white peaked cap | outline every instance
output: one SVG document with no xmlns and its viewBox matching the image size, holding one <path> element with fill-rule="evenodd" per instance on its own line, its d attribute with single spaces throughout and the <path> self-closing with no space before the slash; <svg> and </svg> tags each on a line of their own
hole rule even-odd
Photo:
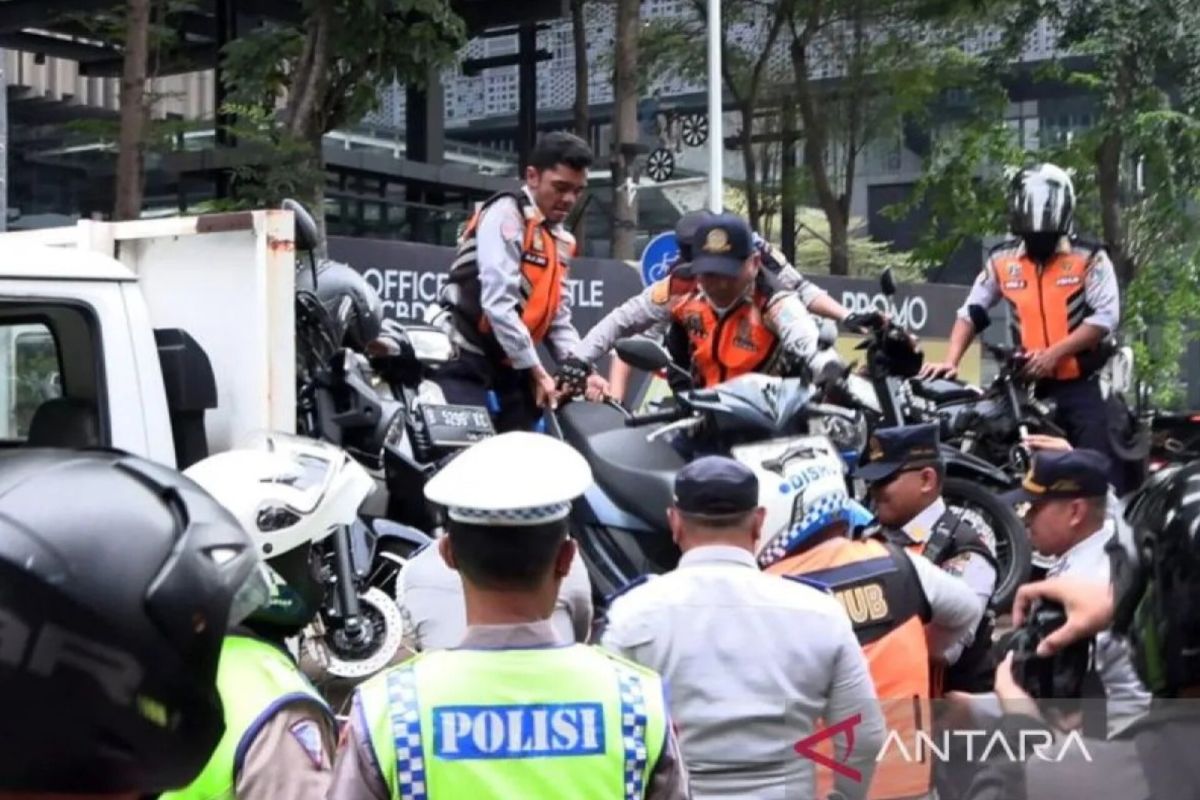
<svg viewBox="0 0 1200 800">
<path fill-rule="evenodd" d="M 468 448 L 449 463 L 426 484 L 425 493 L 427 499 L 446 508 L 449 519 L 468 524 L 517 527 L 537 525 L 564 519 L 569 515 L 571 502 L 589 488 L 594 481 L 586 460 L 574 449 L 561 441 L 546 435 L 524 432 L 509 432 L 485 440 Z"/>
</svg>

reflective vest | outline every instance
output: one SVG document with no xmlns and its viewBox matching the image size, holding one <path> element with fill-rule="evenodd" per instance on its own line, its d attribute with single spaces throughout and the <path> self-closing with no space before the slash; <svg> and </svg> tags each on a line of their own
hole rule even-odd
<svg viewBox="0 0 1200 800">
<path fill-rule="evenodd" d="M 448 800 L 496 798 L 555 798 L 559 800 L 642 800 L 665 743 L 667 716 L 661 679 L 652 671 L 595 648 L 573 645 L 564 647 L 493 650 L 455 650 L 424 653 L 364 683 L 357 691 L 376 759 L 391 797 L 409 800 Z"/>
<path fill-rule="evenodd" d="M 318 705 L 327 716 L 330 730 L 337 730 L 333 713 L 291 659 L 276 646 L 247 636 L 229 635 L 223 642 L 217 677 L 217 685 L 224 709 L 225 731 L 210 759 L 197 779 L 185 789 L 161 794 L 162 800 L 234 800 L 237 774 L 250 745 L 273 716 L 290 703 L 304 702 Z"/>
<path fill-rule="evenodd" d="M 826 584 L 844 606 L 867 661 L 884 716 L 889 739 L 898 737 L 904 748 L 886 743 L 869 792 L 868 798 L 904 798 L 928 794 L 931 784 L 930 760 L 904 757 L 924 750 L 928 743 L 919 743 L 917 731 L 932 734 L 929 657 L 924 628 L 932 613 L 915 569 L 901 549 L 875 540 L 857 541 L 841 538 L 790 556 L 770 566 L 766 572 L 783 575 L 801 576 Z M 817 766 L 817 797 L 827 797 L 833 788 L 833 776 L 829 769 Z"/>
<path fill-rule="evenodd" d="M 766 315 L 775 295 L 761 280 L 751 294 L 741 300 L 721 318 L 701 290 L 697 288 L 680 300 L 672 310 L 672 322 L 685 332 L 689 345 L 693 374 L 699 387 L 708 387 L 753 372 L 768 372 L 777 360 L 779 339 L 768 326 Z"/>
<path fill-rule="evenodd" d="M 491 332 L 491 326 L 482 306 L 477 257 L 477 228 L 483 213 L 499 199 L 508 198 L 515 200 L 525 221 L 521 250 L 520 285 L 521 304 L 517 309 L 535 345 L 543 341 L 561 305 L 563 285 L 568 271 L 568 260 L 575 254 L 575 241 L 568 232 L 561 231 L 557 237 L 545 223 L 545 217 L 524 191 L 513 193 L 500 193 L 487 200 L 471 218 L 465 228 L 446 282 L 459 288 L 452 305 L 457 328 L 467 340 L 489 354 L 504 359 L 504 354 Z"/>
<path fill-rule="evenodd" d="M 1027 350 L 1042 350 L 1067 338 L 1094 311 L 1087 303 L 1085 288 L 1088 271 L 1098 247 L 1073 242 L 1070 252 L 1055 254 L 1043 268 L 1025 253 L 1018 243 L 1009 242 L 994 250 L 989 261 L 993 276 L 1011 312 L 1012 342 L 1019 342 Z M 1075 355 L 1059 360 L 1053 378 L 1067 380 L 1083 377 L 1089 371 Z"/>
</svg>

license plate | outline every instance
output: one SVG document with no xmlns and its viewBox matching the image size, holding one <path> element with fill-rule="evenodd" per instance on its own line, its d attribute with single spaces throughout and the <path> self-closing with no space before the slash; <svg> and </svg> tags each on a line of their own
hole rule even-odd
<svg viewBox="0 0 1200 800">
<path fill-rule="evenodd" d="M 421 412 L 432 444 L 436 446 L 453 447 L 467 446 L 494 435 L 495 431 L 487 408 L 475 406 L 445 405 L 422 405 Z"/>
</svg>

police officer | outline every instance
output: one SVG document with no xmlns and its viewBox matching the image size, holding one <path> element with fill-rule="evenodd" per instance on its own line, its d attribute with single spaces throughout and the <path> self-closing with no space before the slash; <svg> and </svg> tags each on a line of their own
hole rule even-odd
<svg viewBox="0 0 1200 800">
<path fill-rule="evenodd" d="M 488 439 L 464 451 L 426 485 L 426 498 L 446 508 L 448 533 L 437 545 L 446 561 L 462 577 L 468 627 L 459 648 L 423 654 L 368 681 L 355 692 L 349 729 L 339 751 L 330 798 L 406 798 L 539 797 L 604 799 L 689 797 L 686 775 L 665 704 L 662 680 L 653 672 L 599 650 L 559 640 L 549 620 L 559 588 L 575 553 L 566 522 L 572 500 L 592 484 L 585 459 L 562 442 L 536 434 L 513 432 Z M 534 469 L 546 479 L 528 481 Z"/>
<path fill-rule="evenodd" d="M 976 630 L 982 611 L 971 589 L 922 557 L 883 540 L 851 538 L 872 516 L 848 495 L 841 474 L 816 479 L 803 488 L 795 506 L 792 524 L 759 551 L 759 561 L 770 574 L 804 576 L 828 585 L 844 607 L 867 660 L 890 734 L 900 736 L 904 746 L 917 753 L 919 732 L 931 734 L 930 662 L 951 663 L 962 653 L 962 640 Z M 869 797 L 874 798 L 914 798 L 928 795 L 932 786 L 930 762 L 924 759 L 904 759 L 891 751 L 880 758 Z M 820 786 L 816 796 L 825 796 L 828 787 Z"/>
<path fill-rule="evenodd" d="M 192 482 L 171 469 L 115 451 L 28 450 L 0 455 L 0 703 L 4 710 L 0 717 L 0 795 L 11 797 L 90 797 L 129 800 L 185 785 L 197 776 L 222 736 L 222 707 L 215 682 L 225 628 L 257 605 L 265 594 L 252 544 L 236 520 Z"/>
<path fill-rule="evenodd" d="M 466 616 L 462 582 L 457 573 L 447 565 L 434 542 L 415 552 L 401 570 L 397 580 L 397 603 L 405 622 L 406 643 L 413 652 L 452 648 L 460 643 L 466 630 Z M 591 583 L 582 557 L 577 553 L 561 586 L 551 621 L 561 641 L 587 642 L 590 634 L 593 616 L 593 604 Z"/>
<path fill-rule="evenodd" d="M 575 388 L 581 387 L 580 380 L 590 373 L 590 365 L 609 352 L 619 338 L 646 332 L 649 337 L 663 338 L 670 322 L 673 308 L 696 287 L 696 279 L 689 268 L 693 257 L 693 241 L 698 228 L 711 214 L 706 211 L 693 211 L 682 216 L 676 226 L 675 233 L 680 255 L 669 269 L 669 274 L 613 310 L 590 330 L 562 368 L 563 381 L 569 383 L 573 378 Z M 759 255 L 764 275 L 773 279 L 779 289 L 795 293 L 811 314 L 844 323 L 848 328 L 858 329 L 875 314 L 852 314 L 826 292 L 800 274 L 787 260 L 780 250 L 755 233 L 752 242 Z M 618 398 L 624 397 L 629 371 L 628 365 L 615 358 L 610 374 L 611 386 L 601 385 L 596 394 L 609 393 Z"/>
<path fill-rule="evenodd" d="M 488 200 L 467 225 L 440 300 L 450 310 L 457 356 L 434 376 L 450 403 L 485 406 L 488 390 L 494 391 L 500 405 L 497 421 L 498 430 L 532 430 L 541 409 L 555 403 L 555 381 L 540 362 L 536 347 L 545 341 L 556 361 L 568 357 L 580 339 L 572 324 L 566 275 L 577 244 L 563 224 L 587 184 L 587 171 L 593 156 L 585 141 L 571 134 L 558 132 L 543 135 L 531 154 L 524 187 L 519 192 L 499 194 Z"/>
<path fill-rule="evenodd" d="M 1028 504 L 1025 519 L 1031 543 L 1039 552 L 1056 558 L 1046 576 L 1071 576 L 1105 584 L 1110 581 L 1110 560 L 1106 546 L 1118 533 L 1109 511 L 1107 476 L 1109 459 L 1095 451 L 1080 449 L 1063 452 L 1040 452 L 1035 454 L 1030 471 L 1019 488 L 1006 495 L 1006 500 L 1015 504 Z M 1103 631 L 1096 639 L 1095 667 L 1107 698 L 1107 728 L 1110 736 L 1116 736 L 1149 710 L 1151 696 L 1138 679 L 1125 642 Z"/>
<path fill-rule="evenodd" d="M 990 653 L 993 626 L 992 615 L 987 610 L 997 582 L 996 560 L 990 549 L 968 522 L 949 510 L 941 496 L 946 468 L 941 456 L 938 427 L 935 423 L 879 429 L 870 438 L 865 462 L 856 469 L 854 476 L 866 481 L 879 526 L 875 534 L 893 543 L 921 554 L 946 571 L 963 579 L 977 595 L 982 617 L 978 628 L 962 641 L 966 650 L 944 676 L 944 688 L 965 691 L 984 691 L 990 683 L 993 670 Z"/>
<path fill-rule="evenodd" d="M 1114 740 L 1083 739 L 1085 747 L 1064 748 L 1057 758 L 1032 758 L 1025 763 L 1003 758 L 987 763 L 972 785 L 971 800 L 1022 798 L 1030 800 L 1167 800 L 1200 796 L 1200 778 L 1193 746 L 1200 734 L 1200 707 L 1193 700 L 1200 695 L 1200 605 L 1193 600 L 1200 594 L 1200 461 L 1156 473 L 1131 501 L 1126 515 L 1136 538 L 1132 548 L 1110 547 L 1113 564 L 1111 588 L 1065 576 L 1020 588 L 1014 610 L 1014 623 L 1021 624 L 1029 603 L 1040 596 L 1060 602 L 1068 612 L 1067 624 L 1043 641 L 1038 655 L 1051 655 L 1056 649 L 1109 628 L 1129 641 L 1138 675 L 1156 698 L 1151 711 Z M 1045 722 L 1030 714 L 1031 700 L 1013 681 L 1008 659 L 997 670 L 996 687 L 1008 716 L 1001 727 L 1012 747 L 1032 728 L 1045 729 Z"/>
<path fill-rule="evenodd" d="M 336 720 L 332 711 L 301 671 L 286 644 L 315 618 L 325 592 L 310 544 L 326 538 L 330 520 L 324 510 L 333 498 L 327 494 L 316 507 L 308 507 L 306 496 L 291 483 L 308 468 L 307 456 L 333 447 L 301 439 L 302 450 L 289 449 L 287 437 L 280 437 L 272 453 L 251 449 L 226 451 L 197 462 L 185 472 L 239 520 L 264 557 L 272 588 L 262 604 L 226 637 L 217 678 L 225 713 L 226 733 L 200 776 L 185 789 L 165 795 L 163 800 L 209 800 L 213 798 L 319 800 L 328 790 L 337 738 Z M 352 473 L 362 469 L 351 461 L 346 466 Z"/>
<path fill-rule="evenodd" d="M 994 248 L 963 305 L 951 333 L 946 362 L 926 364 L 921 376 L 953 376 L 976 332 L 968 311 L 972 305 L 990 308 L 1003 299 L 1012 313 L 1013 342 L 1031 353 L 1027 375 L 1038 380 L 1038 393 L 1056 402 L 1056 420 L 1074 446 L 1090 448 L 1111 456 L 1106 408 L 1096 374 L 1107 359 L 1100 342 L 1117 329 L 1120 311 L 1119 287 L 1114 269 L 1102 246 L 1071 237 L 1075 197 L 1070 175 L 1053 164 L 1044 163 L 1024 169 L 1014 176 L 1009 192 L 1009 225 L 1016 238 Z M 1123 494 L 1121 471 L 1114 469 L 1111 478 Z"/>
<path fill-rule="evenodd" d="M 848 798 L 865 797 L 883 737 L 883 723 L 865 660 L 843 607 L 823 589 L 759 572 L 754 554 L 765 513 L 758 505 L 758 480 L 752 472 L 736 460 L 713 455 L 690 462 L 677 474 L 669 516 L 673 537 L 684 553 L 676 571 L 634 583 L 613 599 L 601 645 L 662 673 L 671 688 L 671 705 L 697 798 L 752 798 L 762 800 L 812 796 L 813 762 L 797 756 L 791 745 L 813 733 L 818 718 L 831 725 L 861 714 L 863 720 L 853 728 L 853 748 L 838 740 L 838 760 L 861 773 L 859 781 L 841 775 L 835 789 Z"/>
</svg>

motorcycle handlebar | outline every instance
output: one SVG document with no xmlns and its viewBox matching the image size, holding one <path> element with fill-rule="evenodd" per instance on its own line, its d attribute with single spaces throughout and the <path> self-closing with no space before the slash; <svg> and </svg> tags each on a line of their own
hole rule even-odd
<svg viewBox="0 0 1200 800">
<path fill-rule="evenodd" d="M 632 414 L 626 418 L 625 423 L 627 427 L 638 427 L 660 423 L 672 422 L 682 418 L 687 414 L 682 409 L 676 408 L 663 411 L 640 414 Z"/>
</svg>

